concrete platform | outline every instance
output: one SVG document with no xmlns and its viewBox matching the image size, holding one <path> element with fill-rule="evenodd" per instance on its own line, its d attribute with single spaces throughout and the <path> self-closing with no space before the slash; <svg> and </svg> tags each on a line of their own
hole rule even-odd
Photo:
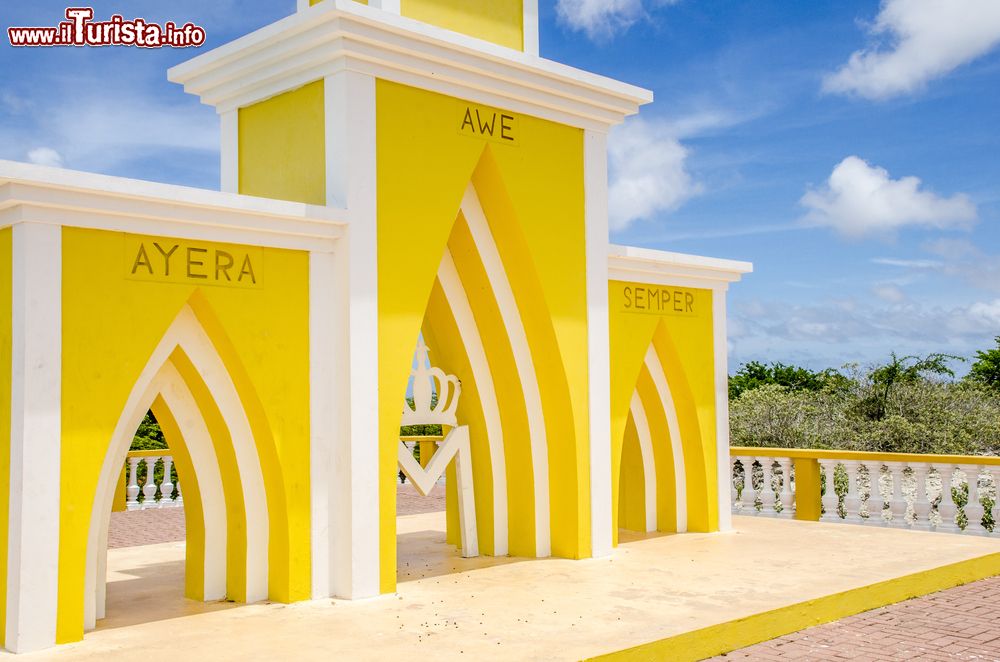
<svg viewBox="0 0 1000 662">
<path fill-rule="evenodd" d="M 606 655 L 611 659 L 698 659 L 892 602 L 1000 573 L 1000 540 L 860 526 L 737 517 L 733 533 L 631 536 L 607 559 L 577 561 L 495 558 L 461 559 L 444 543 L 443 512 L 400 517 L 400 581 L 398 594 L 357 602 L 327 600 L 291 605 L 198 604 L 181 598 L 183 543 L 172 543 L 109 551 L 108 618 L 82 642 L 25 657 L 29 659 L 104 660 L 110 655 L 127 655 L 149 661 L 174 660 L 180 655 L 217 659 L 367 659 L 577 660 Z"/>
</svg>

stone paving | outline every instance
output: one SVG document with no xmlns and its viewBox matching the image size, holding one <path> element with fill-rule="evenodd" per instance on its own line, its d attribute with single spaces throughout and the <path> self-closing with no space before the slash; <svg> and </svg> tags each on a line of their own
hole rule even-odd
<svg viewBox="0 0 1000 662">
<path fill-rule="evenodd" d="M 804 630 L 717 657 L 716 661 L 744 660 L 759 661 L 786 660 L 834 661 L 851 660 L 1000 660 L 1000 577 L 994 577 L 867 612 Z"/>
<path fill-rule="evenodd" d="M 867 612 L 788 635 L 714 658 L 718 662 L 733 660 L 767 661 L 780 660 L 840 661 L 845 660 L 1000 660 L 1000 576 Z M 184 540 L 184 520 L 182 507 L 113 513 L 109 535 L 109 548 L 145 545 Z M 410 484 L 399 485 L 397 511 L 399 516 L 442 511 L 445 507 L 444 486 L 437 486 L 428 497 L 420 496 Z"/>
</svg>

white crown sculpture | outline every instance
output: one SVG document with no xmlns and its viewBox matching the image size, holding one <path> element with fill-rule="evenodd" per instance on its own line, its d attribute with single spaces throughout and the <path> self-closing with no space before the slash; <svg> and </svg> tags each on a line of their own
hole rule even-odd
<svg viewBox="0 0 1000 662">
<path fill-rule="evenodd" d="M 447 374 L 439 368 L 429 365 L 429 351 L 421 337 L 417 344 L 415 355 L 416 366 L 411 372 L 413 407 L 404 399 L 402 425 L 431 425 L 436 424 L 454 427 L 458 426 L 456 413 L 461 391 L 461 382 L 457 377 Z M 432 401 L 435 391 L 438 395 L 436 404 Z"/>
</svg>

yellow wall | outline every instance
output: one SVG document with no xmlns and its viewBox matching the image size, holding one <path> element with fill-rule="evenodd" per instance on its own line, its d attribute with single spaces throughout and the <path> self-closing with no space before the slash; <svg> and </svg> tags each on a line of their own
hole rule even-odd
<svg viewBox="0 0 1000 662">
<path fill-rule="evenodd" d="M 401 11 L 402 15 L 518 50 L 523 50 L 523 9 L 522 0 L 401 0 Z"/>
<path fill-rule="evenodd" d="M 382 591 L 393 591 L 395 586 L 395 489 L 400 399 L 404 395 L 413 351 L 445 246 L 462 232 L 457 216 L 464 190 L 471 181 L 478 192 L 520 309 L 539 380 L 549 439 L 552 550 L 556 556 L 589 557 L 589 454 L 587 430 L 587 356 L 582 144 L 582 131 L 533 118 L 473 105 L 451 98 L 379 80 L 377 84 L 379 355 L 381 453 Z M 524 543 L 513 535 L 515 513 L 532 512 L 532 488 L 509 481 L 508 489 L 519 502 L 511 511 L 511 548 Z M 463 132 L 463 119 L 470 110 L 488 123 L 495 118 L 492 136 L 475 127 Z M 487 359 L 502 371 L 505 359 L 492 354 Z M 489 312 L 479 310 L 477 324 Z M 476 276 L 463 271 L 463 282 Z M 471 292 L 472 300 L 489 299 Z M 502 123 L 511 128 L 501 134 Z"/>
<path fill-rule="evenodd" d="M 688 530 L 693 531 L 713 531 L 718 529 L 718 507 L 716 478 L 716 440 L 712 291 L 611 281 L 609 285 L 609 303 L 611 354 L 611 396 L 614 517 L 618 516 L 619 480 L 623 443 L 631 396 L 638 386 L 650 422 L 655 453 L 669 452 L 670 441 L 650 377 L 643 366 L 643 359 L 651 344 L 665 372 L 676 410 L 685 464 L 686 492 L 688 504 Z M 664 490 L 663 479 L 672 480 L 671 474 L 661 476 L 659 459 L 657 465 L 658 493 L 662 499 L 673 500 Z M 647 291 L 668 291 L 651 305 Z M 637 299 L 635 289 L 643 289 L 643 295 Z M 663 527 L 662 512 L 657 517 Z"/>
<path fill-rule="evenodd" d="M 10 228 L 0 230 L 0 633 L 5 633 L 7 567 L 8 542 L 10 445 L 11 388 L 12 366 L 11 362 L 12 306 L 12 232 Z"/>
<path fill-rule="evenodd" d="M 155 346 L 185 303 L 190 305 L 218 351 L 232 378 L 253 430 L 264 476 L 270 522 L 269 563 L 269 598 L 279 601 L 308 599 L 310 590 L 309 531 L 308 255 L 303 252 L 263 248 L 259 288 L 202 285 L 202 281 L 164 282 L 128 278 L 127 237 L 118 233 L 68 228 L 63 229 L 63 419 L 59 589 L 58 640 L 63 642 L 81 639 L 86 545 L 97 479 L 112 433 L 134 384 Z M 203 410 L 215 406 L 210 397 L 199 397 L 197 380 L 187 379 Z M 175 352 L 174 362 L 184 374 L 183 352 Z M 233 251 L 240 247 L 193 242 Z M 224 475 L 234 467 L 221 466 Z"/>
<path fill-rule="evenodd" d="M 523 7 L 522 0 L 401 0 L 400 12 L 404 16 L 518 50 L 523 50 Z M 310 0 L 311 5 L 319 4 L 320 0 Z M 368 4 L 367 0 L 355 0 L 363 4 Z"/>
<path fill-rule="evenodd" d="M 250 195 L 322 205 L 326 204 L 325 178 L 326 168 L 325 147 L 324 82 L 320 80 L 305 86 L 239 110 L 239 192 Z"/>
</svg>

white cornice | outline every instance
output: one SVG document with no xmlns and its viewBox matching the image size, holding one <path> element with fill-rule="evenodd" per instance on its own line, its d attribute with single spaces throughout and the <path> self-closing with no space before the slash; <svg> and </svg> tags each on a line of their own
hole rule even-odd
<svg viewBox="0 0 1000 662">
<path fill-rule="evenodd" d="M 739 281 L 743 275 L 754 271 L 751 263 L 619 245 L 610 245 L 609 250 L 609 279 L 645 283 L 708 288 L 725 288 L 729 283 Z"/>
<path fill-rule="evenodd" d="M 344 210 L 94 174 L 0 160 L 0 229 L 22 222 L 37 222 L 114 231 L 306 250 L 331 251 L 336 241 L 345 231 L 347 214 Z"/>
<path fill-rule="evenodd" d="M 221 112 L 245 106 L 346 69 L 470 100 L 589 129 L 604 130 L 638 111 L 638 106 L 653 101 L 650 91 L 367 6 L 351 0 L 325 0 L 315 5 L 171 69 L 167 77 Z"/>
</svg>

